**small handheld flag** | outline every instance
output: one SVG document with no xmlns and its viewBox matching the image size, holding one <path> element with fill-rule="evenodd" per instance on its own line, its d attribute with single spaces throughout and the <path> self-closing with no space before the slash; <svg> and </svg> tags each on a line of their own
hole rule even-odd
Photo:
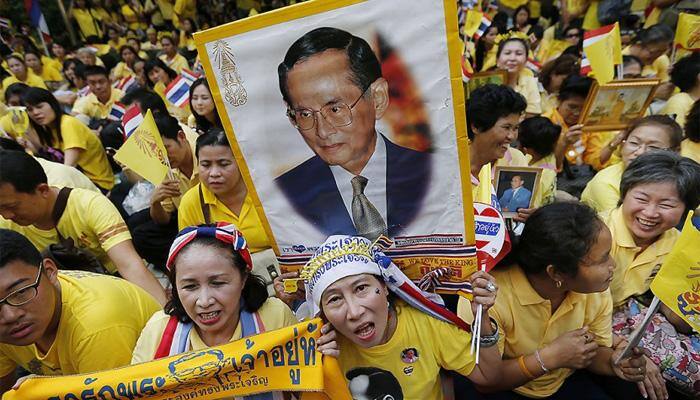
<svg viewBox="0 0 700 400">
<path fill-rule="evenodd" d="M 192 71 L 186 68 L 182 68 L 181 75 L 187 80 L 191 83 L 200 78 L 201 74 Z"/>
<path fill-rule="evenodd" d="M 183 108 L 187 106 L 189 101 L 189 89 L 191 85 L 191 82 L 182 76 L 178 76 L 177 78 L 170 82 L 170 84 L 166 87 L 165 91 L 166 99 L 173 104 L 178 107 Z"/>
<path fill-rule="evenodd" d="M 115 121 L 120 121 L 123 117 L 125 113 L 126 109 L 125 108 L 121 103 L 117 102 L 115 102 L 112 107 L 108 116 L 108 119 Z"/>
<path fill-rule="evenodd" d="M 129 138 L 138 127 L 144 120 L 139 107 L 137 104 L 132 104 L 126 111 L 122 118 L 122 123 L 124 130 L 124 136 L 125 140 Z"/>
<path fill-rule="evenodd" d="M 481 18 L 481 22 L 479 26 L 473 36 L 474 40 L 477 40 L 484 35 L 487 30 L 491 24 L 491 18 L 486 14 L 482 14 Z"/>
<path fill-rule="evenodd" d="M 150 109 L 148 110 L 145 117 L 140 118 L 142 121 L 127 138 L 123 145 L 117 152 L 114 157 L 115 159 L 155 185 L 160 184 L 168 173 L 170 166 L 166 150 L 154 119 Z M 131 109 L 126 112 L 128 114 Z"/>
<path fill-rule="evenodd" d="M 136 79 L 131 75 L 124 77 L 117 82 L 115 86 L 118 89 L 123 90 L 121 91 L 127 92 L 131 89 L 136 87 L 137 85 Z"/>
</svg>

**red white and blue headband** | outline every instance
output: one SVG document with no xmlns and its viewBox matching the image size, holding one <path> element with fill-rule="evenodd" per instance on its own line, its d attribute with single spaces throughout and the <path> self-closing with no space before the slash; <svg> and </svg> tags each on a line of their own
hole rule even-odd
<svg viewBox="0 0 700 400">
<path fill-rule="evenodd" d="M 168 270 L 172 269 L 176 258 L 183 248 L 197 238 L 214 238 L 220 241 L 231 245 L 234 250 L 239 253 L 246 263 L 246 269 L 249 273 L 252 269 L 252 262 L 246 241 L 241 232 L 237 230 L 234 225 L 226 222 L 219 222 L 215 224 L 193 226 L 187 227 L 180 231 L 174 241 L 170 248 L 166 264 Z"/>
</svg>

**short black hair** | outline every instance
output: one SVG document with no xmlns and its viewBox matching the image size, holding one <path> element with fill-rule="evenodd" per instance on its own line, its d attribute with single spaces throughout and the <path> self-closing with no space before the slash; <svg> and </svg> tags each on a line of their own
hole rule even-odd
<svg viewBox="0 0 700 400">
<path fill-rule="evenodd" d="M 674 64 L 670 75 L 672 83 L 678 87 L 683 92 L 690 91 L 698 85 L 698 76 L 700 73 L 700 53 L 692 53 L 692 54 L 681 59 Z"/>
<path fill-rule="evenodd" d="M 160 112 L 168 115 L 167 107 L 161 96 L 152 90 L 147 88 L 138 88 L 128 91 L 122 98 L 121 103 L 128 106 L 136 102 L 138 102 L 142 111 L 150 109 L 153 113 Z"/>
<path fill-rule="evenodd" d="M 547 118 L 539 116 L 535 116 L 522 121 L 519 126 L 519 133 L 518 138 L 522 146 L 533 150 L 542 157 L 549 155 L 553 152 L 557 142 L 561 133 L 561 126 L 553 123 Z"/>
<path fill-rule="evenodd" d="M 572 277 L 577 275 L 579 266 L 594 245 L 599 232 L 605 225 L 597 216 L 595 210 L 581 203 L 567 202 L 557 202 L 538 208 L 528 219 L 516 249 L 516 260 L 526 274 L 537 274 L 544 273 L 549 265 L 553 266 L 560 272 Z"/>
<path fill-rule="evenodd" d="M 365 396 L 372 399 L 383 399 L 383 396 L 390 396 L 395 400 L 403 400 L 403 390 L 397 378 L 389 371 L 374 367 L 358 367 L 350 370 L 345 374 L 348 381 L 351 381 L 355 378 L 361 376 L 367 376 L 369 382 Z"/>
<path fill-rule="evenodd" d="M 346 31 L 329 27 L 321 27 L 308 32 L 294 42 L 290 47 L 278 67 L 278 74 L 280 91 L 285 102 L 291 106 L 291 100 L 288 93 L 287 82 L 288 73 L 292 70 L 295 64 L 312 56 L 332 49 L 344 51 L 348 58 L 351 73 L 350 78 L 353 83 L 364 92 L 373 82 L 382 77 L 381 65 L 377 57 L 368 43 L 363 39 L 353 35 Z"/>
<path fill-rule="evenodd" d="M 10 138 L 2 137 L 0 137 L 0 150 L 17 151 L 19 151 L 24 152 L 25 150 L 19 143 L 14 140 Z"/>
<path fill-rule="evenodd" d="M 14 261 L 20 261 L 27 264 L 35 266 L 38 268 L 43 259 L 40 253 L 37 249 L 26 237 L 19 233 L 8 229 L 0 229 L 0 244 L 2 247 L 2 251 L 0 251 L 0 268 L 4 267 L 8 264 Z"/>
<path fill-rule="evenodd" d="M 520 114 L 526 110 L 527 103 L 524 97 L 508 86 L 502 85 L 488 84 L 479 87 L 472 92 L 468 101 L 466 111 L 468 136 L 471 141 L 475 135 L 472 126 L 480 131 L 485 131 L 491 129 L 500 118 L 513 114 Z"/>
<path fill-rule="evenodd" d="M 247 271 L 246 266 L 247 265 L 242 256 L 229 244 L 215 238 L 209 237 L 197 237 L 188 243 L 180 250 L 180 254 L 186 251 L 194 245 L 204 246 L 214 248 L 219 248 L 230 252 L 230 260 L 233 267 L 239 270 L 242 278 L 247 278 L 241 294 L 243 306 L 245 310 L 252 313 L 256 311 L 264 304 L 268 297 L 267 287 L 264 281 L 260 276 Z M 165 305 L 164 310 L 166 314 L 177 317 L 180 322 L 193 322 L 187 314 L 179 298 L 176 285 L 177 263 L 178 255 L 168 274 L 171 287 L 171 298 Z M 198 225 L 201 226 L 215 226 L 213 225 Z M 207 268 L 203 264 L 201 268 Z"/>
<path fill-rule="evenodd" d="M 29 86 L 24 83 L 20 82 L 16 82 L 11 84 L 6 88 L 5 92 L 5 96 L 6 102 L 10 98 L 14 96 L 18 96 L 21 98 L 25 92 L 29 89 Z"/>
<path fill-rule="evenodd" d="M 562 83 L 559 91 L 558 98 L 560 102 L 576 97 L 581 97 L 586 99 L 593 84 L 593 79 L 588 77 L 584 77 L 574 73 L 566 77 Z"/>
<path fill-rule="evenodd" d="M 17 192 L 32 194 L 41 183 L 47 184 L 47 177 L 45 172 L 38 161 L 24 151 L 18 151 L 0 150 L 0 184 L 11 184 Z"/>
<path fill-rule="evenodd" d="M 569 75 L 579 71 L 579 61 L 577 57 L 572 55 L 562 55 L 546 63 L 542 68 L 539 75 L 539 79 L 545 89 L 549 90 L 549 86 L 551 82 L 551 77 L 554 75 Z"/>
<path fill-rule="evenodd" d="M 700 142 L 700 99 L 695 101 L 686 116 L 686 120 L 684 128 L 685 130 L 685 137 L 689 140 L 696 143 Z"/>
<path fill-rule="evenodd" d="M 199 136 L 196 141 L 195 154 L 198 159 L 200 150 L 200 149 L 206 146 L 221 146 L 230 147 L 228 139 L 224 131 L 217 127 L 212 127 L 205 133 Z"/>
<path fill-rule="evenodd" d="M 679 197 L 684 204 L 687 211 L 697 208 L 700 203 L 700 164 L 691 159 L 669 151 L 659 150 L 645 153 L 634 159 L 623 172 L 620 184 L 620 202 L 622 202 L 628 191 L 639 185 L 650 183 L 670 182 L 675 184 Z"/>
<path fill-rule="evenodd" d="M 673 29 L 666 25 L 661 23 L 658 23 L 647 28 L 639 30 L 632 42 L 636 44 L 647 45 L 658 43 L 668 43 L 672 42 L 674 34 Z"/>
<path fill-rule="evenodd" d="M 176 79 L 178 75 L 176 71 L 169 67 L 164 61 L 159 58 L 149 60 L 145 63 L 144 70 L 146 75 L 146 79 L 150 87 L 155 85 L 148 76 L 153 69 L 157 67 L 164 70 L 171 80 Z"/>
<path fill-rule="evenodd" d="M 86 79 L 88 76 L 97 75 L 102 75 L 108 78 L 109 78 L 109 74 L 106 69 L 107 68 L 97 65 L 87 65 L 89 66 L 85 66 L 85 69 L 83 75 Z"/>
<path fill-rule="evenodd" d="M 165 138 L 178 141 L 178 134 L 182 129 L 177 119 L 167 113 L 157 112 L 154 115 L 154 119 L 159 132 L 162 137 Z"/>
</svg>

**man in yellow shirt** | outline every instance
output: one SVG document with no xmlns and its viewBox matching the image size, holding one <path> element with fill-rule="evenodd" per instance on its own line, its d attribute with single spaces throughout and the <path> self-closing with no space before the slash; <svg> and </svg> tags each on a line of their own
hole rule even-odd
<svg viewBox="0 0 700 400">
<path fill-rule="evenodd" d="M 119 272 L 124 278 L 141 286 L 159 301 L 165 304 L 165 297 L 163 289 L 155 278 L 146 268 L 143 262 L 134 249 L 128 229 L 126 225 L 116 209 L 107 198 L 100 194 L 80 189 L 73 189 L 69 196 L 63 213 L 55 220 L 53 214 L 60 189 L 48 185 L 46 175 L 38 162 L 26 153 L 10 151 L 0 153 L 0 228 L 6 228 L 22 233 L 38 248 L 43 249 L 52 244 L 59 242 L 59 232 L 64 238 L 73 240 L 75 245 L 94 254 L 111 273 Z"/>
<path fill-rule="evenodd" d="M 84 75 L 91 92 L 89 95 L 79 98 L 73 106 L 72 115 L 77 116 L 83 115 L 91 119 L 104 119 L 108 117 L 114 103 L 119 101 L 123 95 L 122 91 L 111 86 L 107 71 L 104 67 L 96 66 L 86 66 Z"/>
<path fill-rule="evenodd" d="M 0 394 L 9 390 L 15 382 L 17 366 L 34 374 L 45 375 L 62 375 L 86 373 L 129 365 L 131 353 L 142 330 L 151 316 L 160 309 L 158 303 L 142 289 L 126 281 L 113 277 L 78 271 L 60 271 L 51 259 L 44 259 L 30 241 L 19 233 L 0 228 L 0 241 L 4 249 L 0 255 L 0 313 L 2 320 L 0 327 Z"/>
</svg>

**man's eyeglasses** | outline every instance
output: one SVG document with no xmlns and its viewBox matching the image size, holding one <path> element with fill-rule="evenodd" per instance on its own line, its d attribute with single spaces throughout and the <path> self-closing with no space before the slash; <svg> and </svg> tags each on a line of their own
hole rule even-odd
<svg viewBox="0 0 700 400">
<path fill-rule="evenodd" d="M 352 124 L 352 109 L 366 93 L 370 86 L 368 86 L 356 100 L 351 105 L 341 102 L 336 102 L 325 105 L 319 110 L 305 109 L 288 109 L 287 114 L 295 123 L 296 127 L 301 130 L 308 130 L 313 129 L 316 123 L 316 113 L 320 113 L 323 118 L 335 127 L 342 127 Z"/>
<path fill-rule="evenodd" d="M 37 295 L 43 268 L 43 261 L 39 267 L 38 275 L 34 283 L 18 289 L 7 295 L 7 296 L 0 300 L 0 306 L 5 303 L 11 306 L 20 306 L 25 304 L 29 302 L 34 299 Z"/>
</svg>

